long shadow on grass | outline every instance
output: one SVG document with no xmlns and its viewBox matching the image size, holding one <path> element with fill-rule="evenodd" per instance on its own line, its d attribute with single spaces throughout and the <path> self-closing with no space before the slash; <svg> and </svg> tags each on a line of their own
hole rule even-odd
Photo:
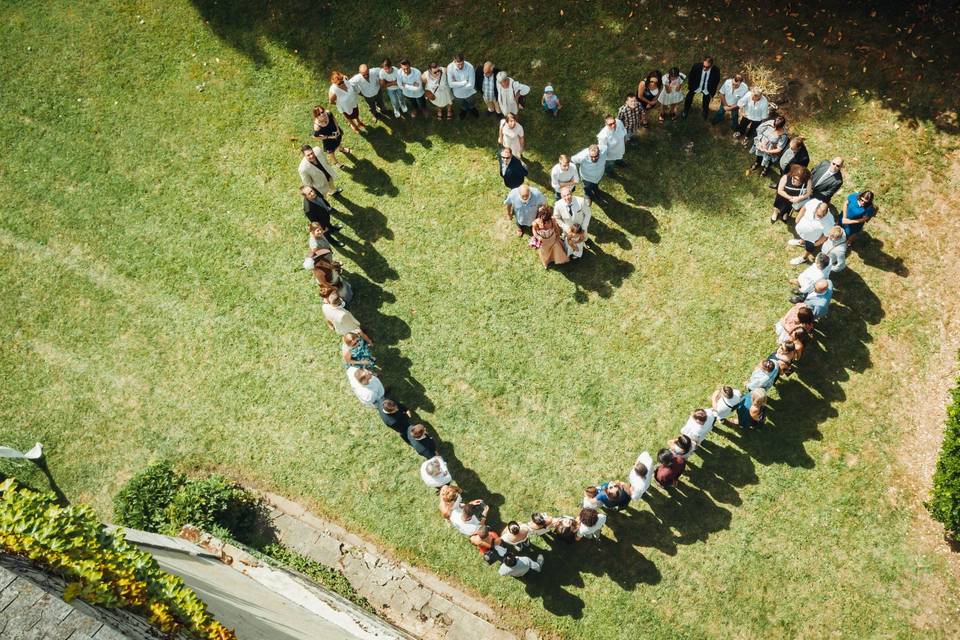
<svg viewBox="0 0 960 640">
<path fill-rule="evenodd" d="M 593 292 L 603 298 L 609 298 L 617 287 L 621 286 L 625 279 L 635 271 L 635 266 L 631 263 L 606 252 L 596 242 L 589 242 L 581 258 L 560 266 L 556 268 L 577 287 L 573 298 L 579 303 L 585 303 L 589 300 L 587 292 Z M 591 231 L 594 224 L 591 220 Z"/>
<path fill-rule="evenodd" d="M 444 440 L 440 440 L 437 445 L 439 453 L 447 463 L 451 475 L 456 479 L 456 483 L 463 491 L 466 500 L 481 499 L 489 506 L 488 520 L 491 524 L 502 522 L 498 508 L 504 504 L 504 496 L 489 489 L 476 472 L 468 467 L 458 458 L 454 444 Z"/>
</svg>

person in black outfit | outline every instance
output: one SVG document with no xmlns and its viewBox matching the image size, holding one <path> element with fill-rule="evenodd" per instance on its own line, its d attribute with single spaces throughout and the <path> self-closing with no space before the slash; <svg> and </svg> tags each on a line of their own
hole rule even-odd
<svg viewBox="0 0 960 640">
<path fill-rule="evenodd" d="M 409 430 L 412 426 L 411 421 L 413 414 L 409 409 L 402 404 L 386 397 L 377 408 L 380 418 L 387 427 L 394 431 L 406 442 Z"/>
<path fill-rule="evenodd" d="M 417 424 L 410 427 L 407 432 L 406 441 L 419 455 L 426 459 L 430 459 L 436 456 L 436 443 L 432 436 L 427 432 L 426 427 L 422 424 Z"/>
<path fill-rule="evenodd" d="M 509 147 L 504 147 L 501 151 L 499 158 L 499 172 L 503 179 L 505 186 L 510 189 L 516 188 L 523 184 L 528 172 L 526 168 L 520 160 L 513 155 Z"/>
<path fill-rule="evenodd" d="M 688 91 L 685 99 L 682 117 L 686 118 L 691 107 L 695 94 L 700 93 L 702 97 L 702 113 L 704 121 L 708 119 L 710 101 L 715 94 L 720 84 L 720 69 L 714 65 L 712 56 L 706 56 L 701 63 L 697 63 L 693 65 L 687 77 Z"/>
<path fill-rule="evenodd" d="M 304 185 L 300 188 L 300 192 L 303 198 L 303 208 L 304 214 L 310 222 L 315 222 L 321 225 L 325 230 L 323 235 L 330 244 L 334 246 L 340 247 L 344 246 L 342 242 L 333 237 L 334 233 L 341 230 L 341 226 L 331 224 L 331 219 L 330 215 L 334 210 L 323 196 L 318 193 L 313 187 Z"/>
</svg>

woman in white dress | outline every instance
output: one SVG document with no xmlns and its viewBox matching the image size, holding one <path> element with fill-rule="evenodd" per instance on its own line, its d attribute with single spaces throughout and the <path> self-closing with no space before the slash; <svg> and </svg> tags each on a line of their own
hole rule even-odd
<svg viewBox="0 0 960 640">
<path fill-rule="evenodd" d="M 447 82 L 446 73 L 445 69 L 434 62 L 430 62 L 427 70 L 423 75 L 423 85 L 425 89 L 426 96 L 429 100 L 437 109 L 437 119 L 443 119 L 444 110 L 446 110 L 446 118 L 449 120 L 453 119 L 453 98 L 451 90 Z"/>
<path fill-rule="evenodd" d="M 513 155 L 522 161 L 522 155 L 525 145 L 524 130 L 517 120 L 515 115 L 509 113 L 500 123 L 498 143 L 501 147 L 507 147 L 511 149 Z"/>
<path fill-rule="evenodd" d="M 338 110 L 342 113 L 355 133 L 367 127 L 360 119 L 358 104 L 359 100 L 359 95 L 355 87 L 347 82 L 346 76 L 337 70 L 331 73 L 331 85 L 328 94 L 329 101 L 337 106 Z"/>
<path fill-rule="evenodd" d="M 658 120 L 662 123 L 668 113 L 672 120 L 676 120 L 679 105 L 683 103 L 685 95 L 681 88 L 686 78 L 685 74 L 681 73 L 677 67 L 673 67 L 662 79 L 662 90 L 659 96 L 659 101 L 663 108 Z"/>
</svg>

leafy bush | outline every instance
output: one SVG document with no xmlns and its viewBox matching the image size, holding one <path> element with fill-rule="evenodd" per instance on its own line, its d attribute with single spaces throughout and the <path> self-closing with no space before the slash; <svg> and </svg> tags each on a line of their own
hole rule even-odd
<svg viewBox="0 0 960 640">
<path fill-rule="evenodd" d="M 35 492 L 18 486 L 13 478 L 0 483 L 0 549 L 7 553 L 27 558 L 66 580 L 63 598 L 68 601 L 78 597 L 92 604 L 127 609 L 143 615 L 151 623 L 167 634 L 183 633 L 198 640 L 236 640 L 236 635 L 211 617 L 202 601 L 178 577 L 163 572 L 152 556 L 127 543 L 120 534 L 113 534 L 106 531 L 92 510 L 86 506 L 59 506 L 52 494 Z"/>
<path fill-rule="evenodd" d="M 943 442 L 934 476 L 932 498 L 927 505 L 934 518 L 943 523 L 949 535 L 955 539 L 960 533 L 960 385 L 952 391 L 952 401 L 949 406 Z"/>
<path fill-rule="evenodd" d="M 175 471 L 169 462 L 161 461 L 150 465 L 145 469 L 131 478 L 121 489 L 114 498 L 114 516 L 117 522 L 129 527 L 152 532 L 161 532 L 169 529 L 168 507 L 187 482 L 186 476 Z"/>
<path fill-rule="evenodd" d="M 186 524 L 191 524 L 220 537 L 225 537 L 256 545 L 264 534 L 265 510 L 259 498 L 236 483 L 220 475 L 197 479 L 190 479 L 175 470 L 169 462 L 163 461 L 152 464 L 131 478 L 114 498 L 114 515 L 118 524 L 153 532 L 175 534 Z"/>
</svg>

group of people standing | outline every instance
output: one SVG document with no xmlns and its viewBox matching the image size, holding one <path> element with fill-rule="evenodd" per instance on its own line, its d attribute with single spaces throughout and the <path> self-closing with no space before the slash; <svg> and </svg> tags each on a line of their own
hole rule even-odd
<svg viewBox="0 0 960 640">
<path fill-rule="evenodd" d="M 675 68 L 663 76 L 652 71 L 626 99 L 616 116 L 607 115 L 595 142 L 571 157 L 562 154 L 550 173 L 554 202 L 552 207 L 538 188 L 526 183 L 521 151 L 525 142 L 521 128 L 518 139 L 501 138 L 501 174 L 509 191 L 504 201 L 506 215 L 516 223 L 519 236 L 528 225 L 544 267 L 581 256 L 589 228 L 591 203 L 601 195 L 599 185 L 605 174 L 621 163 L 627 143 L 640 127 L 649 126 L 651 112 L 662 109 L 658 120 L 673 119 L 677 105 L 684 105 L 680 117 L 686 117 L 696 96 L 700 95 L 703 118 L 717 125 L 729 114 L 735 138 L 749 139 L 753 158 L 748 173 L 776 166 L 782 175 L 770 185 L 776 192 L 771 222 L 796 220 L 796 237 L 787 243 L 805 250 L 791 264 L 811 264 L 790 280 L 792 305 L 775 324 L 772 352 L 758 362 L 742 385 L 719 385 L 704 405 L 690 412 L 677 434 L 653 455 L 642 450 L 624 476 L 587 485 L 574 516 L 539 512 L 494 526 L 483 498 L 465 499 L 427 426 L 396 398 L 389 398 L 378 372 L 373 340 L 349 308 L 354 292 L 332 252 L 340 243 L 327 196 L 337 195 L 334 148 L 324 147 L 303 146 L 299 173 L 305 214 L 309 222 L 309 250 L 303 266 L 312 272 L 323 301 L 322 312 L 328 327 L 339 336 L 341 358 L 349 385 L 360 403 L 377 411 L 381 421 L 421 457 L 420 479 L 438 493 L 440 514 L 504 575 L 516 577 L 542 570 L 545 558 L 533 541 L 545 535 L 570 543 L 600 538 L 609 515 L 641 499 L 656 483 L 669 493 L 680 482 L 687 465 L 719 422 L 747 430 L 764 426 L 769 389 L 794 372 L 814 338 L 817 322 L 827 315 L 833 292 L 833 278 L 845 269 L 848 242 L 878 213 L 872 191 L 850 193 L 837 214 L 830 203 L 843 184 L 843 159 L 838 156 L 807 170 L 810 159 L 801 136 L 789 137 L 783 116 L 770 117 L 763 93 L 749 90 L 739 73 L 721 82 L 719 70 L 708 56 L 684 75 Z M 367 101 L 374 119 L 384 112 L 379 90 L 386 90 L 396 117 L 428 113 L 422 95 L 438 108 L 437 117 L 451 117 L 455 104 L 460 117 L 479 116 L 478 95 L 489 113 L 500 118 L 501 131 L 517 118 L 524 87 L 488 62 L 477 71 L 459 54 L 445 69 L 432 63 L 423 74 L 402 59 L 399 72 L 386 59 L 377 73 L 364 65 L 347 84 L 357 95 L 342 87 L 342 73 L 331 88 L 331 99 L 355 129 L 361 128 L 356 95 Z M 331 119 L 314 110 L 314 130 L 329 131 Z M 719 89 L 720 105 L 710 117 L 711 100 Z M 513 93 L 514 99 L 501 100 L 504 90 Z M 554 114 L 544 95 L 543 109 Z M 691 86 L 684 96 L 682 86 L 688 79 Z M 448 91 L 436 83 L 444 80 Z"/>
</svg>

